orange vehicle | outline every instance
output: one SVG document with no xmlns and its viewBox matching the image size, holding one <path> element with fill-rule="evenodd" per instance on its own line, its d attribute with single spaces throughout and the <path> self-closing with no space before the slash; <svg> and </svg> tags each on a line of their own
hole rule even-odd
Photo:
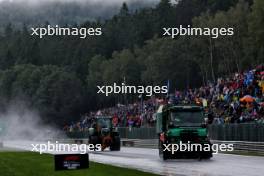
<svg viewBox="0 0 264 176">
<path fill-rule="evenodd" d="M 102 150 L 103 150 L 108 147 L 110 147 L 110 150 L 113 151 L 119 151 L 120 149 L 120 137 L 119 133 L 115 127 L 114 129 L 112 122 L 112 118 L 107 116 L 100 116 L 96 117 L 95 121 L 91 128 L 89 128 L 89 143 L 92 144 L 96 145 L 97 144 L 101 144 L 102 146 Z"/>
</svg>

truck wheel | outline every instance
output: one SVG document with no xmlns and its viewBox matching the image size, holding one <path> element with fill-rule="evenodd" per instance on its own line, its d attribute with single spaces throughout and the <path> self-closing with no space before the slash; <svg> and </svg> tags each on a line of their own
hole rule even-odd
<svg viewBox="0 0 264 176">
<path fill-rule="evenodd" d="M 164 160 L 164 161 L 168 159 L 169 159 L 168 154 L 168 153 L 163 151 L 163 146 L 162 148 L 163 143 L 159 140 L 159 154 L 160 158 Z"/>
<path fill-rule="evenodd" d="M 210 152 L 206 153 L 202 156 L 202 159 L 204 159 L 208 160 L 213 157 L 212 153 L 208 153 Z"/>
<path fill-rule="evenodd" d="M 163 154 L 162 143 L 159 139 L 158 148 L 159 146 L 159 154 L 160 158 L 164 157 L 162 156 Z"/>
<path fill-rule="evenodd" d="M 99 140 L 97 136 L 90 136 L 89 139 L 89 144 L 91 144 L 95 145 L 99 143 Z"/>
<path fill-rule="evenodd" d="M 164 161 L 168 159 L 170 159 L 170 153 L 165 151 L 164 153 L 163 151 L 163 159 Z"/>
<path fill-rule="evenodd" d="M 110 150 L 113 151 L 120 151 L 120 144 L 121 146 L 120 137 L 118 136 L 114 136 L 113 138 L 113 142 L 110 146 Z"/>
</svg>

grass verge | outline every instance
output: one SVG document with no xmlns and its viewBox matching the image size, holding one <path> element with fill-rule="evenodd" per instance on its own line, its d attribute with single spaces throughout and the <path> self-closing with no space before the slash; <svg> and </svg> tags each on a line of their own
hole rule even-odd
<svg viewBox="0 0 264 176">
<path fill-rule="evenodd" d="M 90 162 L 90 168 L 83 170 L 59 171 L 54 171 L 54 160 L 52 155 L 45 154 L 41 155 L 37 153 L 27 152 L 0 152 L 0 176 L 86 176 L 84 175 L 91 176 L 154 176 L 154 174 L 139 171 L 135 170 L 117 167 L 112 166 L 93 162 Z"/>
</svg>

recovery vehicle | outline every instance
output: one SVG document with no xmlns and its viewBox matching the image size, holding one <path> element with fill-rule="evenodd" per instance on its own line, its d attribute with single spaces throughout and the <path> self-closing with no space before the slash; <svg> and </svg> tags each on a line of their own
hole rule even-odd
<svg viewBox="0 0 264 176">
<path fill-rule="evenodd" d="M 158 110 L 156 114 L 157 122 L 156 129 L 159 139 L 159 153 L 160 157 L 164 160 L 170 159 L 191 158 L 208 159 L 212 157 L 212 145 L 208 137 L 208 134 L 204 118 L 204 111 L 202 107 L 195 105 L 177 105 L 170 104 L 166 105 L 161 105 Z M 192 151 L 190 150 L 181 151 L 179 150 L 171 152 L 176 148 L 172 148 L 172 146 L 178 145 L 178 146 L 182 143 L 191 146 L 199 145 L 202 149 Z M 203 150 L 205 146 L 207 146 L 207 150 Z"/>
<path fill-rule="evenodd" d="M 97 116 L 94 121 L 91 127 L 90 129 L 89 127 L 89 144 L 95 144 L 93 145 L 100 144 L 102 145 L 102 150 L 103 150 L 108 147 L 110 147 L 110 150 L 113 151 L 119 151 L 120 149 L 120 137 L 119 133 L 115 127 L 114 129 L 112 122 L 112 118 L 108 116 Z"/>
</svg>

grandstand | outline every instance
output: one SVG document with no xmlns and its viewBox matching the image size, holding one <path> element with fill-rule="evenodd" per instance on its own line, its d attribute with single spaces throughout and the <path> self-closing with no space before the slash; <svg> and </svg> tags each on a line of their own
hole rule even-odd
<svg viewBox="0 0 264 176">
<path fill-rule="evenodd" d="M 150 99 L 143 101 L 143 103 L 139 102 L 125 106 L 126 105 L 118 105 L 114 107 L 103 109 L 84 115 L 80 121 L 65 126 L 64 131 L 86 131 L 91 123 L 96 114 L 109 115 L 113 117 L 116 127 L 153 127 L 155 123 L 155 112 L 160 104 L 169 103 L 181 103 L 190 104 L 194 103 L 199 104 L 205 108 L 208 114 L 207 119 L 208 124 L 221 124 L 244 123 L 253 123 L 264 124 L 264 65 L 260 65 L 249 71 L 245 71 L 241 73 L 237 73 L 225 78 L 218 78 L 217 82 L 208 82 L 208 84 L 199 88 L 185 90 L 183 91 L 176 91 L 168 98 L 163 100 L 153 97 Z"/>
</svg>

